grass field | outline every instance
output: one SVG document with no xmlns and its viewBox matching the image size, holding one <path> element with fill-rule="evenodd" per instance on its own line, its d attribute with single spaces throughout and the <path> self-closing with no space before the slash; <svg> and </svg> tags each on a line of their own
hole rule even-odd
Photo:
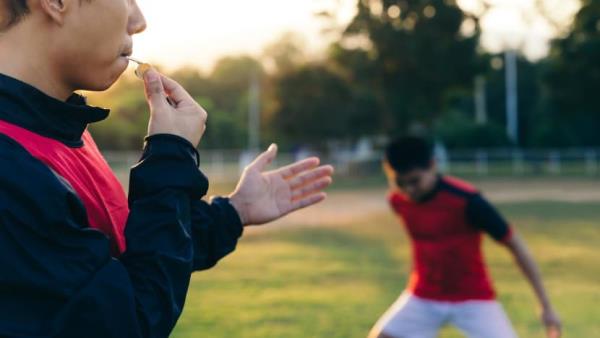
<svg viewBox="0 0 600 338">
<path fill-rule="evenodd" d="M 405 285 L 409 262 L 407 241 L 401 227 L 385 209 L 372 208 L 362 217 L 351 217 L 340 222 L 313 222 L 320 217 L 311 210 L 297 216 L 295 224 L 282 224 L 270 228 L 250 229 L 241 241 L 237 251 L 212 270 L 194 274 L 184 313 L 172 337 L 287 337 L 365 337 L 372 324 L 397 297 Z M 553 301 L 564 322 L 565 337 L 586 338 L 600 337 L 600 212 L 600 203 L 595 201 L 579 202 L 524 201 L 520 202 L 502 202 L 499 206 L 526 240 L 538 261 Z M 485 244 L 485 251 L 500 298 L 521 337 L 543 337 L 533 294 L 504 249 L 487 240 Z M 441 333 L 442 338 L 462 337 L 456 330 L 447 328 Z M 334 207 L 340 215 L 357 207 L 340 204 Z M 302 226 L 302 218 L 313 219 L 310 226 Z"/>
</svg>

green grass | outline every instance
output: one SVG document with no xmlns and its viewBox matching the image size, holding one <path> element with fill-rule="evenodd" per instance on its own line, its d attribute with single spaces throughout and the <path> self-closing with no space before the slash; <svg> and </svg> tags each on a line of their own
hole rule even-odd
<svg viewBox="0 0 600 338">
<path fill-rule="evenodd" d="M 355 224 L 332 228 L 296 228 L 249 231 L 241 241 L 237 251 L 212 270 L 194 274 L 184 313 L 172 337 L 289 337 L 365 337 L 371 326 L 403 290 L 409 265 L 407 239 L 391 214 L 375 214 L 369 223 Z M 566 337 L 600 337 L 600 252 L 597 248 L 600 241 L 600 206 L 596 203 L 530 202 L 500 205 L 525 239 L 538 262 L 553 301 L 564 322 Z M 506 251 L 490 241 L 485 242 L 485 252 L 501 300 L 521 337 L 543 337 L 533 295 Z M 440 335 L 444 338 L 462 337 L 456 330 L 448 328 Z"/>
</svg>

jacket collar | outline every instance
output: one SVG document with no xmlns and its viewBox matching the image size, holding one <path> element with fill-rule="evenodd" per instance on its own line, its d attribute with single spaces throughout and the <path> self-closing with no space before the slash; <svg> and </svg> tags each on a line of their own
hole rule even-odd
<svg viewBox="0 0 600 338">
<path fill-rule="evenodd" d="M 65 101 L 59 100 L 49 96 L 31 85 L 0 73 L 0 119 L 39 134 L 59 141 L 70 147 L 83 147 L 82 135 L 89 124 L 106 119 L 109 114 L 109 109 L 88 106 L 84 97 L 78 94 L 74 94 Z"/>
</svg>

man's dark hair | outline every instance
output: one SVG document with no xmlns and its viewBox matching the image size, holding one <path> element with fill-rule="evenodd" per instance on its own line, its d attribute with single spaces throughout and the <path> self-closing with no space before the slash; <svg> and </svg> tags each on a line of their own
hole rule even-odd
<svg viewBox="0 0 600 338">
<path fill-rule="evenodd" d="M 21 20 L 31 12 L 27 4 L 27 0 L 0 0 L 0 13 L 2 13 L 0 16 L 0 32 L 4 31 L 18 23 Z M 78 1 L 81 3 L 82 1 Z"/>
<path fill-rule="evenodd" d="M 9 28 L 17 23 L 24 17 L 29 13 L 29 9 L 27 5 L 27 0 L 0 0 L 0 9 L 3 13 L 0 17 L 0 31 L 5 30 Z"/>
<path fill-rule="evenodd" d="M 418 137 L 410 136 L 398 138 L 388 144 L 385 150 L 385 159 L 396 172 L 405 173 L 415 169 L 425 169 L 430 168 L 433 158 L 433 147 L 426 139 Z"/>
</svg>

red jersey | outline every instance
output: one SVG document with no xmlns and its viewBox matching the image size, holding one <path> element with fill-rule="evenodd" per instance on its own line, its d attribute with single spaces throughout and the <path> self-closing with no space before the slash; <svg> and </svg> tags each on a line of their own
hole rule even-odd
<svg viewBox="0 0 600 338">
<path fill-rule="evenodd" d="M 496 298 L 489 275 L 484 264 L 481 244 L 483 231 L 489 234 L 496 240 L 505 241 L 511 237 L 511 229 L 503 218 L 494 208 L 477 190 L 467 183 L 451 177 L 440 177 L 434 191 L 421 201 L 416 202 L 397 191 L 390 194 L 389 201 L 393 209 L 402 219 L 412 244 L 413 264 L 408 290 L 417 296 L 428 299 L 444 301 L 489 300 Z"/>
</svg>

